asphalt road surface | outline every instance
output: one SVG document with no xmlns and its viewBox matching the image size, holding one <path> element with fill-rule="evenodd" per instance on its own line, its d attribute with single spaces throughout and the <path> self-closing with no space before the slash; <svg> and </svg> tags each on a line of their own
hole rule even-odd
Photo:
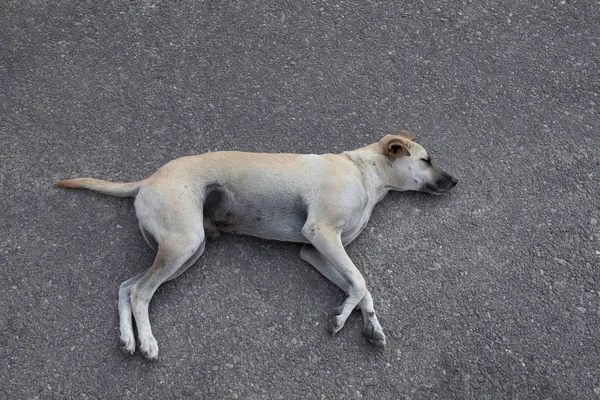
<svg viewBox="0 0 600 400">
<path fill-rule="evenodd" d="M 600 6 L 597 1 L 199 1 L 91 1 L 4 0 L 0 6 L 0 398 L 7 399 L 360 399 L 600 399 Z M 436 162 L 461 180 L 450 195 L 439 197 L 411 193 L 390 195 L 375 210 L 369 225 L 347 251 L 367 279 L 388 343 L 384 352 L 371 347 L 362 336 L 360 313 L 353 314 L 342 331 L 332 338 L 327 331 L 328 317 L 345 296 L 299 258 L 300 246 L 228 234 L 209 242 L 201 260 L 183 276 L 161 287 L 151 303 L 150 316 L 161 351 L 157 362 L 122 355 L 118 348 L 117 292 L 119 283 L 150 266 L 153 256 L 138 231 L 131 200 L 54 187 L 58 179 L 85 176 L 124 181 L 140 180 L 172 158 L 214 150 L 314 153 L 338 152 L 363 146 L 400 129 L 412 129 Z"/>
</svg>

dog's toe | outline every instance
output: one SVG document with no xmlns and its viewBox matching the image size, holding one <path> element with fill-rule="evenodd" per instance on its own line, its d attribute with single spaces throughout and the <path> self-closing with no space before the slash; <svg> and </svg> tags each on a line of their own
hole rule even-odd
<svg viewBox="0 0 600 400">
<path fill-rule="evenodd" d="M 140 345 L 140 352 L 146 359 L 151 360 L 155 360 L 158 355 L 158 346 L 157 342 L 153 336 L 144 340 Z"/>
<path fill-rule="evenodd" d="M 335 316 L 335 315 L 331 317 L 329 326 L 329 330 L 332 335 L 336 334 L 338 332 L 342 329 L 343 325 L 339 317 L 340 316 Z"/>
<path fill-rule="evenodd" d="M 126 336 L 122 335 L 119 339 L 119 343 L 120 343 L 119 347 L 121 351 L 124 354 L 133 355 L 135 351 L 135 346 L 136 344 L 135 339 L 132 335 L 128 335 Z"/>
<path fill-rule="evenodd" d="M 363 330 L 363 335 L 368 339 L 370 343 L 377 347 L 384 348 L 386 343 L 386 339 L 384 334 L 382 330 L 376 329 L 374 328 L 373 324 L 369 323 Z"/>
<path fill-rule="evenodd" d="M 332 335 L 336 334 L 338 332 L 343 328 L 344 324 L 345 321 L 343 321 L 340 315 L 342 313 L 343 307 L 337 307 L 334 309 L 334 313 L 331 317 L 329 323 L 329 330 Z"/>
</svg>

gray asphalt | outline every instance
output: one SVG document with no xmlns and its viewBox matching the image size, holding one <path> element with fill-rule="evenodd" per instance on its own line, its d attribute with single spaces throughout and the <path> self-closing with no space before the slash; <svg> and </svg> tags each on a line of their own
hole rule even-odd
<svg viewBox="0 0 600 400">
<path fill-rule="evenodd" d="M 376 1 L 90 1 L 7 0 L 0 5 L 0 282 L 0 397 L 8 399 L 196 398 L 201 399 L 600 399 L 600 95 L 600 10 L 595 1 L 382 2 Z M 55 188 L 56 180 L 83 175 L 126 182 L 141 179 L 172 158 L 214 150 L 244 149 L 254 151 L 313 153 L 339 152 L 373 142 L 400 129 L 413 129 L 436 163 L 461 179 L 451 195 L 394 194 L 378 205 L 368 226 L 347 251 L 367 278 L 389 344 L 383 352 L 372 348 L 361 335 L 361 315 L 353 314 L 343 330 L 333 338 L 325 330 L 330 312 L 343 301 L 343 294 L 298 257 L 300 246 L 231 235 L 209 242 L 204 256 L 188 273 L 158 290 L 149 311 L 161 352 L 156 363 L 122 355 L 118 349 L 117 291 L 119 283 L 149 266 L 153 257 L 138 231 L 131 200 Z"/>
</svg>

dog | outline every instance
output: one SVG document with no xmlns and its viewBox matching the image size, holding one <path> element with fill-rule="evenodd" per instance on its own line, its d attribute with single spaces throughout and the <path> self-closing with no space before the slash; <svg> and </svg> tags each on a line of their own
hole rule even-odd
<svg viewBox="0 0 600 400">
<path fill-rule="evenodd" d="M 360 308 L 364 324 L 363 335 L 376 346 L 385 347 L 386 338 L 375 312 L 372 298 L 363 277 L 343 248 L 355 239 L 365 227 L 375 206 L 390 191 L 419 191 L 437 195 L 447 192 L 457 184 L 457 179 L 433 165 L 425 149 L 414 141 L 416 135 L 408 130 L 384 137 L 378 142 L 355 150 L 334 154 L 315 155 L 258 153 L 232 151 L 214 152 L 178 158 L 164 165 L 148 178 L 138 182 L 118 183 L 89 178 L 63 179 L 56 184 L 64 188 L 83 188 L 114 196 L 135 197 L 135 210 L 143 237 L 156 252 L 155 260 L 148 270 L 122 283 L 119 288 L 120 348 L 124 353 L 133 355 L 136 347 L 132 316 L 136 321 L 140 352 L 148 359 L 157 359 L 158 345 L 150 326 L 148 312 L 149 301 L 160 285 L 179 276 L 198 260 L 204 250 L 207 236 L 215 237 L 222 231 L 254 236 L 266 239 L 302 243 L 301 257 L 348 295 L 341 306 L 335 309 L 330 322 L 331 334 L 337 333 L 355 308 Z"/>
</svg>

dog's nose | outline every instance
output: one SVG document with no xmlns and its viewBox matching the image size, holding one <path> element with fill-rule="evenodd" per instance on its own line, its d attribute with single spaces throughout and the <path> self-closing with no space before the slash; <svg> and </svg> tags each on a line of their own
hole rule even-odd
<svg viewBox="0 0 600 400">
<path fill-rule="evenodd" d="M 458 182 L 458 179 L 454 177 L 451 177 L 450 180 L 453 188 Z"/>
</svg>

